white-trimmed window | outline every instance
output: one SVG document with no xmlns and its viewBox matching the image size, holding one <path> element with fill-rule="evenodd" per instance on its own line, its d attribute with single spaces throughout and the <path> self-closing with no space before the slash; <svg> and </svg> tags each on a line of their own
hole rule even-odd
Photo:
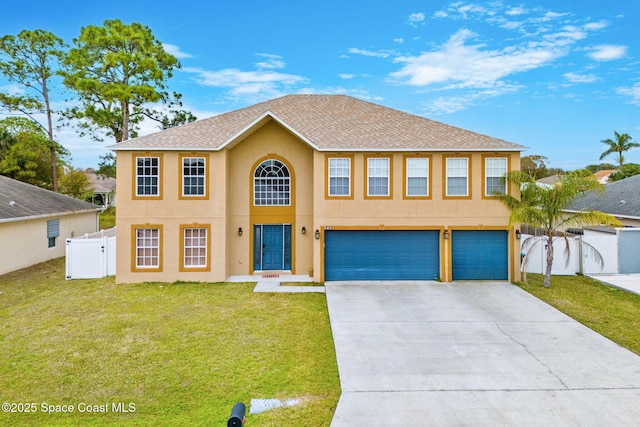
<svg viewBox="0 0 640 427">
<path fill-rule="evenodd" d="M 351 188 L 351 158 L 329 158 L 328 162 L 329 164 L 329 189 L 328 196 L 350 196 Z"/>
<path fill-rule="evenodd" d="M 487 157 L 485 160 L 485 196 L 494 196 L 497 194 L 506 194 L 506 179 L 505 179 L 507 172 L 507 158 L 502 157 L 500 158 Z"/>
<path fill-rule="evenodd" d="M 207 228 L 202 227 L 185 227 L 183 233 L 183 242 L 184 248 L 183 263 L 184 269 L 199 268 L 206 268 L 208 264 L 207 248 L 208 248 L 208 232 Z"/>
<path fill-rule="evenodd" d="M 182 192 L 182 196 L 206 196 L 206 157 L 182 157 L 182 177 L 183 175 Z"/>
<path fill-rule="evenodd" d="M 468 185 L 469 179 L 469 158 L 446 158 L 446 196 L 469 196 L 469 191 Z"/>
<path fill-rule="evenodd" d="M 257 167 L 254 176 L 254 206 L 290 206 L 290 174 L 288 168 L 281 162 L 277 160 L 266 160 Z"/>
<path fill-rule="evenodd" d="M 160 228 L 135 228 L 136 235 L 135 238 L 135 246 L 136 268 L 141 269 L 158 269 L 160 266 Z"/>
<path fill-rule="evenodd" d="M 406 158 L 406 195 L 416 197 L 420 196 L 424 197 L 428 196 L 429 158 Z"/>
<path fill-rule="evenodd" d="M 160 174 L 160 157 L 136 157 L 136 196 L 159 196 Z"/>
<path fill-rule="evenodd" d="M 368 171 L 367 174 L 368 179 L 367 192 L 367 196 L 389 196 L 390 194 L 389 184 L 390 168 L 390 158 L 367 158 Z"/>
</svg>

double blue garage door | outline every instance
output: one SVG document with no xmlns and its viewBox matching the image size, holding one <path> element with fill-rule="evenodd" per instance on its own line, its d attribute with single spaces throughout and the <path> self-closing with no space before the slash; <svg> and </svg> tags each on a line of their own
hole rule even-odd
<svg viewBox="0 0 640 427">
<path fill-rule="evenodd" d="M 325 232 L 325 281 L 348 280 L 433 280 L 440 277 L 439 232 L 430 230 L 330 230 Z"/>
<path fill-rule="evenodd" d="M 350 280 L 434 280 L 440 278 L 440 253 L 439 232 L 432 230 L 326 230 L 325 235 L 325 281 Z M 453 280 L 508 280 L 508 232 L 500 230 L 452 230 L 451 235 L 451 260 Z"/>
</svg>

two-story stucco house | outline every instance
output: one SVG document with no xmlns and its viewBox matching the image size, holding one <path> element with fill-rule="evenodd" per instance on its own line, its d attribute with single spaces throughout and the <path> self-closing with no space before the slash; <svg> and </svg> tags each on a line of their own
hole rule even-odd
<svg viewBox="0 0 640 427">
<path fill-rule="evenodd" d="M 496 191 L 519 191 L 502 179 L 507 171 L 519 169 L 521 146 L 343 95 L 290 95 L 111 146 L 117 153 L 117 282 L 168 281 L 225 281 L 229 276 L 279 272 L 310 276 L 317 281 L 344 280 L 517 280 L 519 276 L 519 252 L 516 248 L 516 230 L 508 224 L 509 211 L 494 195 Z"/>
</svg>

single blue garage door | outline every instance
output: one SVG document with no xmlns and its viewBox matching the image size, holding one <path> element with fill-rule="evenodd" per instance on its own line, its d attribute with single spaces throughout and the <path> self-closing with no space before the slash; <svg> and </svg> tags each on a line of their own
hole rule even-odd
<svg viewBox="0 0 640 427">
<path fill-rule="evenodd" d="M 373 231 L 365 230 L 326 230 L 325 235 L 325 281 L 348 280 L 434 280 L 440 276 L 439 269 L 439 231 L 423 230 L 377 230 Z"/>
<path fill-rule="evenodd" d="M 453 280 L 508 280 L 508 232 L 500 230 L 452 230 L 452 266 Z"/>
</svg>

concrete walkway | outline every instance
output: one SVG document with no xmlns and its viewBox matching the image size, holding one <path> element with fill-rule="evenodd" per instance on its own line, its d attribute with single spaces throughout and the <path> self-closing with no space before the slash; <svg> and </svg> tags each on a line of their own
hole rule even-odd
<svg viewBox="0 0 640 427">
<path fill-rule="evenodd" d="M 543 426 L 636 426 L 640 419 L 640 357 L 613 343 L 511 284 L 482 282 L 456 283 L 415 282 L 345 283 L 332 282 L 325 285 L 342 389 L 342 394 L 333 419 L 332 426 Z"/>
<path fill-rule="evenodd" d="M 640 274 L 596 274 L 588 276 L 592 278 L 600 281 L 609 285 L 623 289 L 633 293 L 640 294 Z"/>
<path fill-rule="evenodd" d="M 257 282 L 253 292 L 266 292 L 289 293 L 306 293 L 310 292 L 317 293 L 325 293 L 325 286 L 302 285 L 298 286 L 294 285 L 282 285 L 282 283 L 292 283 L 313 282 L 312 277 L 301 275 L 279 274 L 268 274 L 264 275 L 256 274 L 257 275 L 231 276 L 226 280 L 229 282 Z"/>
</svg>

